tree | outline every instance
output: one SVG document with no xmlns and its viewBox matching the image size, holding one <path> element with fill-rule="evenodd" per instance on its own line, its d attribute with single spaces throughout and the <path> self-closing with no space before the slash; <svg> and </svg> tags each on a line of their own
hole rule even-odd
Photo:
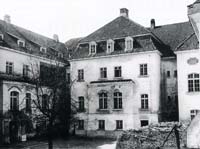
<svg viewBox="0 0 200 149">
<path fill-rule="evenodd" d="M 66 127 L 64 132 L 68 135 L 70 123 L 71 108 L 70 97 L 70 88 L 66 79 L 66 66 L 60 63 L 56 62 L 53 64 L 40 63 L 40 67 L 37 72 L 36 70 L 32 68 L 32 81 L 34 82 L 35 90 L 34 89 L 35 94 L 35 98 L 33 99 L 34 107 L 36 111 L 34 114 L 35 116 L 35 120 L 38 121 L 44 122 L 47 127 L 47 131 L 48 145 L 49 149 L 53 149 L 53 140 L 52 136 L 54 135 L 54 126 L 59 123 Z"/>
</svg>

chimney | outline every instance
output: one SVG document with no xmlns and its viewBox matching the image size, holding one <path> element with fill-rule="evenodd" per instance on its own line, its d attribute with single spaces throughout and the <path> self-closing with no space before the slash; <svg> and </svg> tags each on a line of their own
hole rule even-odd
<svg viewBox="0 0 200 149">
<path fill-rule="evenodd" d="M 121 8 L 120 11 L 120 16 L 127 17 L 128 19 L 129 15 L 129 10 L 126 8 Z"/>
<path fill-rule="evenodd" d="M 55 34 L 54 33 L 53 38 L 56 42 L 59 42 L 59 38 L 57 34 Z"/>
<path fill-rule="evenodd" d="M 4 17 L 4 21 L 7 23 L 11 23 L 11 21 L 10 16 L 6 14 Z"/>
<path fill-rule="evenodd" d="M 155 27 L 155 19 L 151 19 L 151 20 L 150 24 L 151 22 L 150 26 L 151 24 L 151 29 L 154 29 Z"/>
</svg>

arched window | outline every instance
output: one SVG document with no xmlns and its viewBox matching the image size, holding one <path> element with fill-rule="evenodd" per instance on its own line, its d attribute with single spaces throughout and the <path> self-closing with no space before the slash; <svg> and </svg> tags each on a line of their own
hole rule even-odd
<svg viewBox="0 0 200 149">
<path fill-rule="evenodd" d="M 114 92 L 114 109 L 122 109 L 122 93 L 118 91 Z"/>
<path fill-rule="evenodd" d="M 107 102 L 108 96 L 106 92 L 102 92 L 100 93 L 99 94 L 99 109 L 107 109 Z"/>
<path fill-rule="evenodd" d="M 107 53 L 110 53 L 114 51 L 114 41 L 111 39 L 110 38 L 107 42 Z"/>
<path fill-rule="evenodd" d="M 10 94 L 10 109 L 13 110 L 19 110 L 19 93 L 16 91 L 12 91 Z"/>
<path fill-rule="evenodd" d="M 195 73 L 191 73 L 193 74 L 189 74 L 188 77 L 188 92 L 199 92 L 200 90 L 200 81 L 199 74 Z"/>
<path fill-rule="evenodd" d="M 125 51 L 131 51 L 133 48 L 133 38 L 129 37 L 126 37 L 125 42 Z"/>
<path fill-rule="evenodd" d="M 92 41 L 94 42 L 90 42 L 89 47 L 89 54 L 96 54 L 96 46 L 97 46 L 96 42 Z"/>
</svg>

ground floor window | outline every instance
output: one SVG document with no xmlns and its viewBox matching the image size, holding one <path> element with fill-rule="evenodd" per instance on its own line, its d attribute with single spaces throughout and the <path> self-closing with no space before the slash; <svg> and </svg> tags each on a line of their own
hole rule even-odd
<svg viewBox="0 0 200 149">
<path fill-rule="evenodd" d="M 146 126 L 150 125 L 149 124 L 149 121 L 147 120 L 143 120 L 139 121 L 141 122 L 141 127 Z"/>
<path fill-rule="evenodd" d="M 121 120 L 116 120 L 116 129 L 123 129 L 123 121 Z"/>
<path fill-rule="evenodd" d="M 200 110 L 194 109 L 196 110 L 191 110 L 190 113 L 191 117 L 191 121 L 200 111 Z"/>
<path fill-rule="evenodd" d="M 80 130 L 84 130 L 84 120 L 78 120 L 78 129 Z"/>
<path fill-rule="evenodd" d="M 99 120 L 99 130 L 105 130 L 105 120 Z"/>
</svg>

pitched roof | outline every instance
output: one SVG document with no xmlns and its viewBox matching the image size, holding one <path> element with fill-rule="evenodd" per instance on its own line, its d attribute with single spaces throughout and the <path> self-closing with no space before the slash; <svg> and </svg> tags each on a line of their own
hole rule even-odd
<svg viewBox="0 0 200 149">
<path fill-rule="evenodd" d="M 174 51 L 183 41 L 191 35 L 194 34 L 194 31 L 192 26 L 190 22 L 185 22 L 181 23 L 171 24 L 168 25 L 158 26 L 157 25 L 155 29 L 151 29 L 151 32 L 159 38 L 162 42 L 168 46 L 169 46 L 170 49 Z"/>
<path fill-rule="evenodd" d="M 124 37 L 130 36 L 134 36 L 144 34 L 148 34 L 149 32 L 146 28 L 140 25 L 126 17 L 122 16 L 118 17 L 109 23 L 99 29 L 81 40 L 80 42 L 83 43 L 87 42 L 96 41 L 112 39 Z"/>
<path fill-rule="evenodd" d="M 0 31 L 4 36 L 3 44 L 2 42 L 0 45 L 1 46 L 2 46 L 14 49 L 15 50 L 21 51 L 44 57 L 49 58 L 53 56 L 56 57 L 57 55 L 55 54 L 59 52 L 63 53 L 63 54 L 66 59 L 68 55 L 67 52 L 66 48 L 64 44 L 60 42 L 57 42 L 54 40 L 44 36 L 25 29 L 12 24 L 6 22 L 2 20 L 0 20 Z M 19 47 L 17 43 L 18 39 L 19 40 L 25 41 L 25 47 Z M 47 53 L 41 53 L 40 51 L 40 47 L 48 48 L 47 49 Z"/>
<path fill-rule="evenodd" d="M 80 40 L 84 38 L 82 37 L 78 37 L 80 38 L 73 38 L 69 40 L 66 42 L 65 41 L 65 45 L 68 49 L 74 51 L 72 50 L 76 49 L 77 46 Z"/>
</svg>

